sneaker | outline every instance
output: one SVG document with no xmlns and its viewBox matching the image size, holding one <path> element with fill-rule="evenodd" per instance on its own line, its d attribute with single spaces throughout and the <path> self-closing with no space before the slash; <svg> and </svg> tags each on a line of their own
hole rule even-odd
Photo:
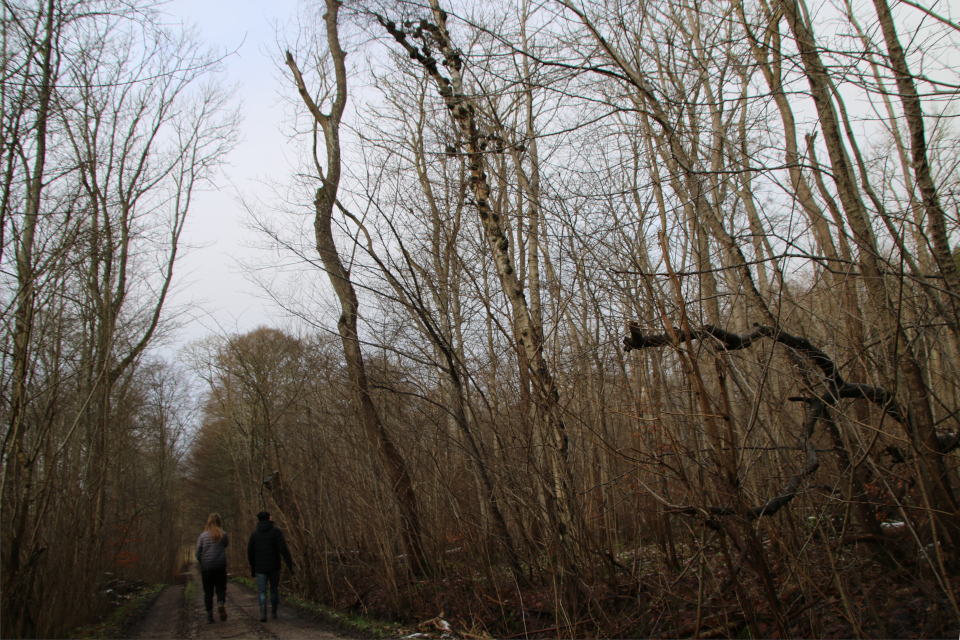
<svg viewBox="0 0 960 640">
<path fill-rule="evenodd" d="M 227 613 L 225 607 L 225 602 L 219 602 L 218 606 L 219 616 L 221 621 L 227 621 Z"/>
<path fill-rule="evenodd" d="M 207 622 L 210 624 L 214 623 L 214 619 L 212 610 L 207 610 Z"/>
</svg>

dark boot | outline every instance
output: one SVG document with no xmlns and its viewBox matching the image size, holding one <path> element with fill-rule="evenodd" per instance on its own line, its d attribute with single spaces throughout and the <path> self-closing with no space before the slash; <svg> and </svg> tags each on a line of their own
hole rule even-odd
<svg viewBox="0 0 960 640">
<path fill-rule="evenodd" d="M 261 604 L 260 607 L 260 613 L 261 615 L 260 622 L 266 622 L 267 620 L 267 608 L 266 604 Z"/>
<path fill-rule="evenodd" d="M 272 617 L 273 619 L 277 619 L 277 612 L 278 604 L 274 603 L 272 605 Z"/>
<path fill-rule="evenodd" d="M 206 611 L 207 615 L 207 622 L 210 623 L 214 623 L 214 620 L 212 608 Z"/>
<path fill-rule="evenodd" d="M 218 606 L 219 616 L 221 621 L 226 621 L 227 617 L 227 613 L 225 607 L 225 601 L 219 601 Z"/>
</svg>

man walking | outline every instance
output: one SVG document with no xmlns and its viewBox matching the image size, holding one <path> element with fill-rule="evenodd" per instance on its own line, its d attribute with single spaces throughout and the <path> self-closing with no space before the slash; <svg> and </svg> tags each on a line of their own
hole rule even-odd
<svg viewBox="0 0 960 640">
<path fill-rule="evenodd" d="M 283 535 L 280 529 L 276 528 L 269 513 L 262 510 L 257 516 L 258 522 L 256 530 L 251 534 L 248 544 L 247 554 L 252 576 L 256 579 L 258 587 L 258 599 L 262 623 L 267 621 L 267 586 L 269 581 L 271 594 L 272 618 L 277 620 L 277 610 L 279 602 L 279 583 L 281 564 L 281 557 L 285 560 L 291 575 L 294 571 L 294 566 Z"/>
</svg>

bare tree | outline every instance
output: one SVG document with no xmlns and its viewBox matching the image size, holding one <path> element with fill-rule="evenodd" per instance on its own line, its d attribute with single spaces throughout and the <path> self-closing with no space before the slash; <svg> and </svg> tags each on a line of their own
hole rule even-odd
<svg viewBox="0 0 960 640">
<path fill-rule="evenodd" d="M 316 211 L 315 223 L 316 245 L 324 267 L 341 304 L 341 313 L 338 326 L 351 379 L 355 387 L 358 413 L 372 446 L 387 469 L 401 518 L 403 545 L 413 573 L 419 573 L 423 568 L 423 548 L 419 508 L 410 473 L 402 456 L 385 428 L 371 397 L 357 328 L 358 300 L 350 276 L 339 255 L 333 236 L 332 222 L 342 170 L 340 127 L 348 98 L 345 54 L 341 46 L 338 28 L 339 1 L 327 0 L 324 17 L 327 45 L 334 67 L 334 89 L 329 112 L 324 114 L 307 87 L 293 55 L 287 51 L 286 61 L 302 100 L 314 121 L 314 136 L 322 132 L 326 158 L 326 169 L 322 167 L 314 144 L 314 163 L 321 185 L 317 190 L 314 203 Z"/>
<path fill-rule="evenodd" d="M 5 296 L 2 310 L 4 353 L 2 414 L 4 423 L 2 492 L 3 520 L 4 634 L 64 634 L 73 618 L 37 620 L 35 600 L 51 566 L 66 559 L 91 582 L 110 561 L 111 532 L 138 507 L 110 499 L 111 490 L 131 480 L 116 461 L 127 444 L 141 400 L 135 395 L 137 364 L 168 324 L 164 306 L 173 283 L 182 230 L 194 190 L 210 179 L 235 139 L 236 114 L 229 109 L 230 93 L 207 79 L 217 68 L 218 56 L 202 47 L 194 33 L 175 33 L 160 25 L 150 3 L 51 2 L 4 4 L 4 100 L 3 104 L 4 184 L 3 209 Z M 78 589 L 63 582 L 44 586 L 52 600 L 75 601 L 65 608 L 84 617 L 96 603 L 95 589 Z M 48 541 L 67 521 L 81 541 L 76 549 L 49 552 Z M 54 470 L 69 464 L 72 471 L 58 478 Z"/>
<path fill-rule="evenodd" d="M 554 376 L 545 358 L 542 327 L 532 314 L 510 251 L 511 243 L 501 218 L 495 211 L 491 200 L 494 196 L 486 171 L 486 142 L 477 107 L 469 96 L 463 79 L 464 59 L 447 31 L 446 14 L 436 2 L 431 2 L 431 20 L 420 19 L 416 27 L 399 25 L 382 17 L 378 18 L 384 27 L 433 80 L 455 123 L 468 159 L 470 174 L 468 180 L 489 249 L 505 296 L 510 301 L 514 333 L 522 356 L 522 370 L 529 374 L 533 390 L 533 415 L 549 453 L 547 457 L 551 481 L 550 507 L 548 512 L 554 521 L 554 531 L 560 547 L 559 575 L 570 602 L 575 604 L 579 599 L 579 573 L 576 544 L 581 538 L 580 508 L 576 497 L 569 459 L 569 440 Z M 434 49 L 441 55 L 450 78 L 440 72 Z M 420 41 L 422 46 L 415 45 L 412 40 Z"/>
<path fill-rule="evenodd" d="M 549 5 L 357 4 L 358 23 L 374 37 L 370 87 L 355 126 L 360 157 L 348 163 L 345 119 L 344 51 L 329 44 L 327 81 L 309 89 L 297 61 L 286 58 L 323 154 L 316 153 L 315 243 L 339 298 L 346 364 L 329 364 L 335 380 L 308 403 L 313 427 L 285 432 L 321 463 L 292 482 L 286 467 L 271 492 L 312 535 L 323 597 L 344 605 L 379 602 L 356 588 L 358 576 L 390 595 L 387 614 L 447 602 L 446 583 L 425 577 L 412 588 L 396 578 L 396 546 L 409 550 L 406 529 L 391 535 L 368 525 L 401 505 L 403 496 L 370 490 L 369 451 L 379 452 L 378 427 L 388 432 L 415 487 L 424 550 L 439 573 L 470 583 L 471 628 L 505 636 L 538 630 L 559 635 L 820 635 L 836 623 L 853 635 L 896 635 L 899 623 L 869 602 L 888 585 L 920 585 L 944 606 L 937 625 L 959 612 L 950 576 L 958 389 L 953 295 L 920 190 L 903 103 L 889 97 L 899 77 L 878 6 L 849 6 L 831 22 L 812 20 L 813 4 L 572 1 Z M 947 198 L 950 140 L 940 131 L 926 153 L 934 189 L 940 196 L 947 246 L 955 222 Z M 326 413 L 358 388 L 351 358 L 361 356 L 373 420 Z M 507 569 L 515 555 L 489 552 L 510 540 L 527 581 Z M 530 613 L 530 595 L 547 592 L 555 603 Z M 902 61 L 927 66 L 934 53 L 905 51 Z M 617 349 L 625 322 L 631 327 L 629 356 Z M 329 41 L 335 6 L 327 4 L 324 34 Z M 852 100 L 878 110 L 879 119 L 859 113 Z M 328 491 L 343 476 L 362 486 Z"/>
</svg>

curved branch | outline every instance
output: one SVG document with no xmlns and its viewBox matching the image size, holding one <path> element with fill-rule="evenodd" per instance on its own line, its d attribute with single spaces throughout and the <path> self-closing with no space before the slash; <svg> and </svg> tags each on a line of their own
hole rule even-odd
<svg viewBox="0 0 960 640">
<path fill-rule="evenodd" d="M 805 450 L 805 461 L 802 467 L 788 479 L 781 493 L 763 504 L 747 509 L 744 514 L 748 520 L 773 515 L 793 500 L 803 481 L 818 470 L 820 463 L 812 438 L 818 421 L 822 419 L 828 422 L 834 421 L 827 406 L 821 399 L 814 398 L 792 397 L 790 401 L 802 401 L 810 404 L 810 412 L 805 423 L 803 431 L 798 439 L 798 448 Z M 711 516 L 729 516 L 738 515 L 738 511 L 732 507 L 711 506 L 705 509 L 690 506 L 688 507 L 675 507 L 675 511 L 687 515 L 697 515 L 705 512 Z"/>
<path fill-rule="evenodd" d="M 643 335 L 639 326 L 630 324 L 631 334 L 623 339 L 625 351 L 668 345 L 675 346 L 673 334 L 682 342 L 713 338 L 716 344 L 725 350 L 730 351 L 748 348 L 760 338 L 767 337 L 809 358 L 822 371 L 829 392 L 821 399 L 829 405 L 835 405 L 839 399 L 865 399 L 875 404 L 900 423 L 908 426 L 907 415 L 896 402 L 893 395 L 882 388 L 859 383 L 849 383 L 844 380 L 830 356 L 814 345 L 807 339 L 792 335 L 774 327 L 756 324 L 753 330 L 745 334 L 736 334 L 712 325 L 707 325 L 688 333 L 675 328 L 673 333 Z"/>
<path fill-rule="evenodd" d="M 819 460 L 812 439 L 817 423 L 823 419 L 828 425 L 834 421 L 828 409 L 843 399 L 864 399 L 881 408 L 883 412 L 910 429 L 908 414 L 902 410 L 892 394 L 881 387 L 844 381 L 831 357 L 807 339 L 790 334 L 771 326 L 755 324 L 753 330 L 744 334 L 737 334 L 712 325 L 708 325 L 687 332 L 675 327 L 671 333 L 657 334 L 643 334 L 639 325 L 630 324 L 630 334 L 623 339 L 625 351 L 663 346 L 677 346 L 683 342 L 712 340 L 714 344 L 727 351 L 745 349 L 761 338 L 769 338 L 809 358 L 822 371 L 828 391 L 818 398 L 790 397 L 790 401 L 807 403 L 809 411 L 803 431 L 798 440 L 798 448 L 805 450 L 806 459 L 802 468 L 788 480 L 780 494 L 763 504 L 746 510 L 746 518 L 751 519 L 773 515 L 794 498 L 803 480 L 814 473 L 819 468 Z M 729 516 L 738 514 L 733 507 L 711 507 L 704 509 L 692 507 L 674 507 L 677 512 L 692 515 Z M 936 435 L 941 455 L 960 447 L 960 433 Z"/>
</svg>

